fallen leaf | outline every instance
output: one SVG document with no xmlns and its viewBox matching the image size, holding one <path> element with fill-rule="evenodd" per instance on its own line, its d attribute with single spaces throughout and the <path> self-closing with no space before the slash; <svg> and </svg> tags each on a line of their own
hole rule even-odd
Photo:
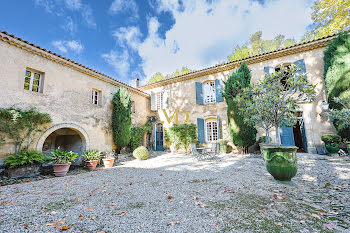
<svg viewBox="0 0 350 233">
<path fill-rule="evenodd" d="M 236 192 L 232 189 L 225 187 L 223 192 L 230 193 L 234 193 Z"/>
<path fill-rule="evenodd" d="M 119 216 L 120 217 L 121 217 L 127 214 L 127 211 L 123 211 L 117 215 Z"/>
<path fill-rule="evenodd" d="M 160 174 L 160 176 L 163 176 L 163 174 Z"/>
<path fill-rule="evenodd" d="M 80 214 L 79 219 L 83 219 L 85 217 L 81 215 Z"/>
<path fill-rule="evenodd" d="M 96 216 L 93 216 L 89 219 L 95 220 L 96 218 Z"/>
<path fill-rule="evenodd" d="M 117 204 L 116 203 L 112 203 L 108 206 L 117 206 Z"/>
<path fill-rule="evenodd" d="M 76 198 L 76 202 L 77 201 L 79 202 L 83 200 L 80 198 Z"/>
<path fill-rule="evenodd" d="M 199 200 L 201 198 L 197 197 L 192 198 L 195 200 Z"/>
<path fill-rule="evenodd" d="M 328 229 L 331 230 L 335 229 L 335 227 L 333 225 L 329 224 L 324 224 L 323 226 Z"/>
<path fill-rule="evenodd" d="M 312 214 L 311 216 L 318 219 L 322 219 L 321 218 L 320 216 L 316 214 Z"/>
<path fill-rule="evenodd" d="M 28 225 L 28 223 L 24 223 L 23 225 L 22 223 L 22 226 L 27 227 Z"/>
<path fill-rule="evenodd" d="M 314 202 L 311 200 L 306 198 L 302 199 L 307 202 Z"/>
<path fill-rule="evenodd" d="M 0 203 L 0 205 L 4 205 L 8 203 L 8 201 L 4 201 Z"/>
<path fill-rule="evenodd" d="M 93 211 L 95 209 L 91 208 L 87 208 L 88 211 Z"/>
<path fill-rule="evenodd" d="M 262 209 L 259 209 L 258 212 L 262 213 L 266 213 L 266 210 Z"/>
<path fill-rule="evenodd" d="M 37 227 L 32 230 L 35 231 L 39 230 L 39 227 Z"/>
<path fill-rule="evenodd" d="M 173 221 L 175 222 L 170 222 L 166 225 L 171 226 L 175 225 L 180 224 L 180 221 Z"/>
<path fill-rule="evenodd" d="M 213 225 L 217 226 L 221 223 L 217 222 Z"/>
<path fill-rule="evenodd" d="M 105 233 L 105 231 L 99 231 L 96 233 Z"/>
<path fill-rule="evenodd" d="M 63 231 L 70 229 L 69 228 L 71 227 L 67 226 L 63 226 L 59 229 Z"/>
<path fill-rule="evenodd" d="M 206 205 L 204 203 L 200 202 L 195 202 L 195 205 L 202 207 L 205 207 Z"/>
<path fill-rule="evenodd" d="M 279 196 L 276 194 L 274 194 L 273 196 L 273 200 L 274 199 L 282 200 L 286 198 Z"/>
<path fill-rule="evenodd" d="M 171 196 L 168 196 L 167 200 L 168 199 L 173 199 L 175 197 Z"/>
<path fill-rule="evenodd" d="M 305 213 L 301 214 L 305 217 L 308 217 L 308 214 Z"/>
<path fill-rule="evenodd" d="M 324 187 L 324 188 L 328 188 L 332 185 L 330 183 L 326 183 Z"/>
</svg>

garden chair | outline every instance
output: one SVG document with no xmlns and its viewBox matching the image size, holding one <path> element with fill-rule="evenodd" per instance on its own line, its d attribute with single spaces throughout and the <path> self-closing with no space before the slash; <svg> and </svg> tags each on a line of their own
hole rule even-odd
<svg viewBox="0 0 350 233">
<path fill-rule="evenodd" d="M 219 158 L 217 156 L 219 153 L 219 143 L 214 142 L 214 143 L 211 144 L 210 151 L 205 153 L 205 158 L 208 159 L 215 159 Z"/>
<path fill-rule="evenodd" d="M 206 147 L 198 148 L 197 149 L 196 144 L 192 143 L 191 146 L 192 153 L 193 157 L 199 161 L 201 160 L 212 159 L 216 158 L 216 157 L 218 153 L 219 147 L 218 148 L 218 143 L 212 143 L 212 146 L 210 147 Z M 204 152 L 200 153 L 199 150 L 202 151 L 207 150 L 211 150 L 208 152 Z"/>
<path fill-rule="evenodd" d="M 192 156 L 199 161 L 202 160 L 204 160 L 204 155 L 203 153 L 199 153 L 198 151 L 195 143 L 191 143 L 190 147 L 191 145 Z M 200 149 L 202 149 L 201 147 Z"/>
</svg>

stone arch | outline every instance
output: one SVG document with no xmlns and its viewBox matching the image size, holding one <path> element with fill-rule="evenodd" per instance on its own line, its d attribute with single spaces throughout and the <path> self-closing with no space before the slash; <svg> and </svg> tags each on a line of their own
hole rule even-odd
<svg viewBox="0 0 350 233">
<path fill-rule="evenodd" d="M 38 141 L 36 149 L 38 150 L 36 151 L 42 152 L 43 146 L 45 141 L 51 134 L 57 130 L 61 129 L 66 128 L 73 130 L 79 135 L 82 141 L 82 144 L 83 150 L 89 150 L 90 146 L 89 138 L 88 135 L 85 130 L 81 127 L 73 123 L 61 123 L 51 127 L 42 135 Z"/>
</svg>

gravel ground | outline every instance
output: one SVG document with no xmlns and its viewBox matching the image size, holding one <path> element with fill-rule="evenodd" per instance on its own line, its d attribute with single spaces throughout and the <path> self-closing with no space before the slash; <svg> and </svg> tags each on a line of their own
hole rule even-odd
<svg viewBox="0 0 350 233">
<path fill-rule="evenodd" d="M 182 154 L 152 153 L 150 159 L 145 161 L 126 161 L 111 169 L 76 174 L 60 178 L 53 178 L 0 187 L 0 232 L 60 232 L 66 229 L 67 232 L 323 232 L 350 232 L 350 159 L 345 157 L 334 158 L 308 154 L 298 154 L 298 173 L 291 184 L 276 183 L 267 172 L 263 161 L 259 155 L 227 155 L 215 161 L 194 161 L 191 156 Z"/>
</svg>

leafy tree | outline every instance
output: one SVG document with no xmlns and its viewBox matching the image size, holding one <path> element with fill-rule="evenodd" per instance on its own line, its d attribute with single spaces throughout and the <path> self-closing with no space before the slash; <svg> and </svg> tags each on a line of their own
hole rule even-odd
<svg viewBox="0 0 350 233">
<path fill-rule="evenodd" d="M 119 154 L 121 149 L 129 144 L 131 135 L 131 103 L 132 105 L 130 94 L 125 88 L 119 88 L 117 92 L 114 94 L 113 101 L 112 125 L 113 131 L 113 136 L 114 142 L 117 147 L 117 151 Z"/>
<path fill-rule="evenodd" d="M 350 28 L 350 0 L 316 0 L 312 8 L 313 10 L 312 16 L 313 24 L 313 29 L 308 32 L 305 36 L 305 40 L 307 40 L 324 37 L 330 35 L 335 34 L 342 31 L 349 30 Z"/>
<path fill-rule="evenodd" d="M 225 83 L 224 93 L 223 94 L 226 100 L 228 106 L 227 111 L 227 115 L 229 123 L 229 128 L 233 144 L 240 147 L 247 147 L 255 143 L 257 130 L 255 128 L 245 123 L 236 102 L 236 98 L 243 88 L 246 88 L 250 86 L 250 82 L 251 76 L 250 71 L 246 63 L 240 65 L 238 70 L 233 72 L 230 78 Z"/>
<path fill-rule="evenodd" d="M 237 103 L 245 122 L 249 123 L 256 126 L 260 123 L 274 126 L 276 131 L 276 143 L 280 146 L 281 142 L 280 137 L 280 127 L 285 126 L 290 127 L 295 125 L 296 121 L 296 112 L 298 108 L 298 102 L 301 101 L 313 100 L 315 96 L 315 85 L 308 84 L 305 73 L 300 74 L 300 69 L 293 64 L 289 68 L 281 66 L 279 70 L 272 74 L 265 74 L 265 78 L 257 83 L 252 85 L 251 88 L 245 88 L 237 98 Z M 282 79 L 287 81 L 283 82 L 282 83 Z"/>
<path fill-rule="evenodd" d="M 235 61 L 249 57 L 255 55 L 272 51 L 286 47 L 292 46 L 293 45 L 297 42 L 293 39 L 286 39 L 284 35 L 277 35 L 274 39 L 270 40 L 263 40 L 262 37 L 262 31 L 259 31 L 250 36 L 249 42 L 241 46 L 237 46 L 234 51 L 229 57 L 228 55 L 228 62 Z"/>
<path fill-rule="evenodd" d="M 328 96 L 328 100 L 330 108 L 336 110 L 341 110 L 345 107 L 340 103 L 334 101 L 337 97 L 344 98 L 349 98 L 350 96 L 350 41 L 350 37 L 349 33 L 340 33 L 328 46 L 328 47 L 324 52 L 324 73 L 325 85 L 327 92 Z M 337 130 L 339 135 L 350 140 L 350 127 L 346 128 L 343 122 L 335 119 L 334 124 Z"/>
<path fill-rule="evenodd" d="M 13 141 L 15 149 L 15 155 L 22 150 L 27 150 L 33 141 L 38 132 L 42 132 L 46 123 L 51 123 L 51 117 L 47 114 L 38 112 L 35 108 L 31 108 L 27 110 L 23 110 L 18 108 L 10 107 L 12 108 L 0 108 L 0 138 L 9 139 Z"/>
<path fill-rule="evenodd" d="M 173 78 L 178 76 L 187 74 L 192 72 L 193 70 L 188 69 L 187 67 L 182 67 L 182 69 L 180 70 L 177 69 L 174 73 L 170 74 L 165 76 L 160 73 L 159 72 L 153 75 L 149 81 L 148 84 L 150 84 L 161 81 L 166 79 Z"/>
<path fill-rule="evenodd" d="M 331 119 L 334 121 L 335 120 L 342 124 L 343 128 L 350 128 L 350 96 L 346 98 L 335 97 L 334 100 L 334 102 L 342 105 L 343 108 L 341 110 L 335 109 L 331 109 L 329 114 Z"/>
</svg>

